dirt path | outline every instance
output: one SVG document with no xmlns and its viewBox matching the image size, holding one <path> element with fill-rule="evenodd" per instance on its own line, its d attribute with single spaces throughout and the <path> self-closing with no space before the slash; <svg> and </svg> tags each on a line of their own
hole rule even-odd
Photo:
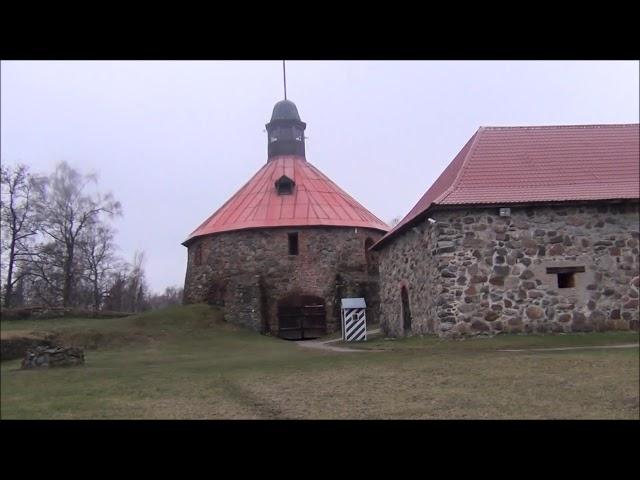
<svg viewBox="0 0 640 480">
<path fill-rule="evenodd" d="M 600 349 L 623 348 L 636 348 L 640 346 L 640 344 L 637 343 L 633 344 L 608 345 L 602 346 L 593 346 L 571 347 L 544 348 L 522 349 L 510 349 L 496 350 L 502 352 L 516 352 L 539 351 L 562 351 L 571 350 L 594 349 Z"/>
<path fill-rule="evenodd" d="M 30 330 L 12 330 L 6 331 L 2 330 L 0 333 L 0 339 L 5 340 L 19 338 L 26 338 L 39 339 L 44 337 L 43 335 L 37 334 Z"/>
<path fill-rule="evenodd" d="M 340 341 L 343 339 L 340 338 L 336 339 L 322 341 L 310 340 L 305 340 L 294 342 L 299 346 L 307 348 L 319 349 L 321 350 L 345 353 L 363 353 L 375 351 L 383 351 L 381 350 L 371 350 L 355 349 L 343 347 L 339 347 L 330 345 L 331 343 L 335 343 Z M 368 331 L 366 335 L 371 335 L 379 333 L 381 329 L 373 329 L 375 330 Z"/>
<path fill-rule="evenodd" d="M 333 343 L 339 342 L 343 339 L 339 338 L 337 339 L 320 341 L 314 340 L 308 340 L 296 341 L 295 343 L 302 347 L 334 352 L 345 353 L 379 352 L 385 350 L 365 349 L 357 349 L 345 347 L 341 347 L 330 345 Z M 545 348 L 519 349 L 504 349 L 496 350 L 499 352 L 518 352 L 541 351 L 565 351 L 589 349 L 609 349 L 632 348 L 636 348 L 640 346 L 637 342 L 632 344 L 609 345 L 597 346 L 565 347 Z M 380 333 L 380 329 L 368 331 L 368 335 Z"/>
</svg>

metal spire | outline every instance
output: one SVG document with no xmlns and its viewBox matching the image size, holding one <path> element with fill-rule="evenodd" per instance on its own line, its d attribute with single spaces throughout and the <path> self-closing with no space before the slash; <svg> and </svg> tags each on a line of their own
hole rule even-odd
<svg viewBox="0 0 640 480">
<path fill-rule="evenodd" d="M 286 75 L 285 60 L 283 60 L 283 71 L 284 89 L 284 99 L 287 100 L 286 81 Z"/>
</svg>

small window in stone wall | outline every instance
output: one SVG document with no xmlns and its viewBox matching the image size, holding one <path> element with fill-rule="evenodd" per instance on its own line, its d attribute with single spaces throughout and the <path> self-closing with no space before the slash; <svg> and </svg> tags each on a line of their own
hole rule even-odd
<svg viewBox="0 0 640 480">
<path fill-rule="evenodd" d="M 546 270 L 548 274 L 557 274 L 557 284 L 558 288 L 575 288 L 575 273 L 585 272 L 585 266 L 580 266 L 578 267 L 548 267 Z"/>
<path fill-rule="evenodd" d="M 558 288 L 574 288 L 575 286 L 575 280 L 574 273 L 559 273 L 557 276 L 558 284 Z"/>
<path fill-rule="evenodd" d="M 295 232 L 293 233 L 289 233 L 288 235 L 288 239 L 289 255 L 298 255 L 298 234 L 299 233 Z"/>
</svg>

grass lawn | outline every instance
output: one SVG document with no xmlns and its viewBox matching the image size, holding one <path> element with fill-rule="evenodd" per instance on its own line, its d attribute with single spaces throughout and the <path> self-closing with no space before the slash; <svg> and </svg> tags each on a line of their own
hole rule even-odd
<svg viewBox="0 0 640 480">
<path fill-rule="evenodd" d="M 118 319 L 71 319 L 0 322 L 2 336 L 55 334 L 61 342 L 86 345 L 84 367 L 20 371 L 20 359 L 1 362 L 1 419 L 306 419 L 413 419 L 464 418 L 493 419 L 616 418 L 639 419 L 639 348 L 559 351 L 498 352 L 502 349 L 513 349 L 638 343 L 638 333 L 621 332 L 567 335 L 502 336 L 455 341 L 424 337 L 393 340 L 374 338 L 365 344 L 348 344 L 353 348 L 372 349 L 363 353 L 340 353 L 298 347 L 295 343 L 255 334 L 221 322 L 221 313 L 206 306 L 189 306 Z"/>
</svg>

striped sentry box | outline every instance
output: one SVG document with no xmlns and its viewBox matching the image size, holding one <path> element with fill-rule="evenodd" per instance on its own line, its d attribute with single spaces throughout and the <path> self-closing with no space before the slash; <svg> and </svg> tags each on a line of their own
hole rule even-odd
<svg viewBox="0 0 640 480">
<path fill-rule="evenodd" d="M 345 298 L 341 300 L 342 332 L 342 336 L 343 340 L 348 342 L 355 341 L 367 341 L 366 318 L 366 306 L 364 298 Z"/>
</svg>

